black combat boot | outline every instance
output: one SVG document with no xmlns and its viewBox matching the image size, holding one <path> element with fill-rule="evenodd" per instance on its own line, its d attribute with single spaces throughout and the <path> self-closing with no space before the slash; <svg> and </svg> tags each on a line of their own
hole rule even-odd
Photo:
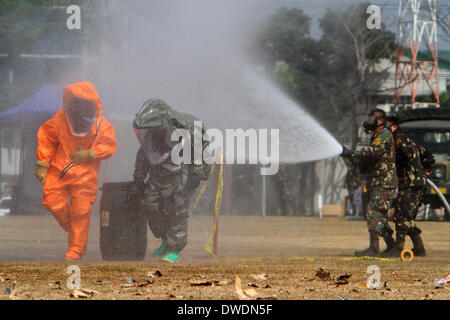
<svg viewBox="0 0 450 320">
<path fill-rule="evenodd" d="M 424 247 L 423 242 L 420 236 L 421 232 L 420 228 L 414 227 L 410 227 L 408 231 L 408 235 L 409 235 L 413 243 L 413 246 L 412 250 L 415 256 L 426 256 L 426 252 Z"/>
<path fill-rule="evenodd" d="M 380 255 L 382 257 L 387 257 L 391 256 L 391 251 L 396 249 L 396 243 L 392 237 L 393 231 L 391 228 L 387 227 L 385 227 L 382 232 L 381 236 L 382 236 L 386 244 L 386 249 L 381 252 Z"/>
<path fill-rule="evenodd" d="M 379 252 L 379 237 L 377 233 L 375 232 L 370 232 L 370 244 L 368 248 L 364 250 L 359 251 L 355 251 L 355 256 L 359 257 L 368 256 L 374 257 L 378 256 Z"/>
<path fill-rule="evenodd" d="M 402 251 L 403 251 L 405 239 L 405 233 L 399 232 L 397 230 L 396 236 L 396 240 L 394 246 L 388 251 L 383 255 L 383 253 L 380 255 L 383 257 L 400 257 Z"/>
</svg>

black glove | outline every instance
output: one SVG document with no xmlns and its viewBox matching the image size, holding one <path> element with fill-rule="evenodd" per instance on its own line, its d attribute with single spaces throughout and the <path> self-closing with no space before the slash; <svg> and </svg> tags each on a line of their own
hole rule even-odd
<svg viewBox="0 0 450 320">
<path fill-rule="evenodd" d="M 343 147 L 343 150 L 341 154 L 340 155 L 341 157 L 346 158 L 351 158 L 353 155 L 352 151 L 345 146 L 341 146 Z"/>
</svg>

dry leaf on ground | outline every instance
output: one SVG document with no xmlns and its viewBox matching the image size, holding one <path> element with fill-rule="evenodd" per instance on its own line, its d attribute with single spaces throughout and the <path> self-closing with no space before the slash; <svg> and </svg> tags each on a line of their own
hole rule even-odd
<svg viewBox="0 0 450 320">
<path fill-rule="evenodd" d="M 99 294 L 99 292 L 91 289 L 85 289 L 82 288 L 78 289 L 73 289 L 71 293 L 71 297 L 78 298 L 88 298 L 93 296 L 97 294 Z"/>
<path fill-rule="evenodd" d="M 255 289 L 252 288 L 244 290 L 244 292 L 248 297 L 255 298 L 259 295 L 258 294 Z"/>
<path fill-rule="evenodd" d="M 326 272 L 323 268 L 319 268 L 316 272 L 315 276 L 318 277 L 323 280 L 329 280 L 330 278 L 330 272 Z"/>
<path fill-rule="evenodd" d="M 335 284 L 338 285 L 345 285 L 349 283 L 348 279 L 352 276 L 348 274 L 343 274 L 345 275 L 341 275 L 336 278 Z"/>
<path fill-rule="evenodd" d="M 235 281 L 235 290 L 240 300 L 276 300 L 276 296 L 259 296 L 255 289 L 251 288 L 244 291 L 243 292 L 240 277 L 236 276 Z"/>
<path fill-rule="evenodd" d="M 242 289 L 240 277 L 236 276 L 235 281 L 235 290 L 240 300 L 249 300 L 249 297 L 244 293 Z"/>
<path fill-rule="evenodd" d="M 136 287 L 143 287 L 153 283 L 153 281 L 149 280 L 145 280 L 147 281 L 136 285 L 138 286 Z"/>
<path fill-rule="evenodd" d="M 218 284 L 220 282 L 216 280 L 207 281 L 203 280 L 190 280 L 189 282 L 191 286 L 211 286 L 214 282 L 214 284 Z"/>
<path fill-rule="evenodd" d="M 88 298 L 91 296 L 85 293 L 80 290 L 76 289 L 72 289 L 74 290 L 71 293 L 71 297 L 78 298 Z"/>
<path fill-rule="evenodd" d="M 156 271 L 150 272 L 145 276 L 154 278 L 157 277 L 162 277 L 162 273 L 158 270 L 154 270 Z"/>
</svg>

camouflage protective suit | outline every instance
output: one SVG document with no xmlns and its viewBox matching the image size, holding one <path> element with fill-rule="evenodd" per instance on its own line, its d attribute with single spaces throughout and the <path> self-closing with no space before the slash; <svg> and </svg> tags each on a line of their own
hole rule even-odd
<svg viewBox="0 0 450 320">
<path fill-rule="evenodd" d="M 427 177 L 421 163 L 421 158 L 416 144 L 399 129 L 393 132 L 396 149 L 396 164 L 399 181 L 399 191 L 395 203 L 395 211 L 394 220 L 397 233 L 407 234 L 409 228 L 414 227 L 414 221 L 423 196 Z"/>
<path fill-rule="evenodd" d="M 395 194 L 395 189 L 397 186 L 397 177 L 395 165 L 395 148 L 393 136 L 389 130 L 383 125 L 375 129 L 371 139 L 370 148 L 366 151 L 362 151 L 356 158 L 362 171 L 367 169 L 367 180 L 366 184 L 369 197 L 366 219 L 369 232 L 384 237 L 386 233 L 392 234 L 392 231 L 388 224 L 388 219 L 387 214 Z"/>
<path fill-rule="evenodd" d="M 427 175 L 431 174 L 433 164 L 435 163 L 434 155 L 427 149 L 425 147 L 418 145 L 416 145 L 418 151 L 420 156 L 420 160 L 424 171 Z"/>
<path fill-rule="evenodd" d="M 414 246 L 413 249 L 414 254 L 422 256 L 426 255 L 422 240 L 420 236 L 421 231 L 415 224 L 415 219 L 424 195 L 427 176 L 426 172 L 431 171 L 432 164 L 434 163 L 434 157 L 426 148 L 417 145 L 399 129 L 393 132 L 396 148 L 396 163 L 399 180 L 399 191 L 394 205 L 395 209 L 394 220 L 396 227 L 396 250 L 393 250 L 390 255 L 398 255 L 403 249 L 406 234 L 410 236 Z"/>
<path fill-rule="evenodd" d="M 200 183 L 200 181 L 208 179 L 210 166 L 204 163 L 194 164 L 193 157 L 194 153 L 192 148 L 192 155 L 191 164 L 182 163 L 178 164 L 173 163 L 170 153 L 164 160 L 152 161 L 152 156 L 147 151 L 140 138 L 141 146 L 137 154 L 133 177 L 139 194 L 142 207 L 148 217 L 149 227 L 156 238 L 164 238 L 167 242 L 167 251 L 179 252 L 187 245 L 188 219 L 191 199 Z M 151 99 L 144 103 L 133 124 L 135 131 L 149 129 L 164 128 L 170 137 L 173 131 L 177 129 L 185 129 L 189 131 L 190 137 L 194 137 L 194 121 L 200 121 L 191 115 L 176 112 L 162 100 Z M 203 150 L 207 146 L 208 142 L 203 142 L 202 146 Z M 195 139 L 191 138 L 191 146 Z M 200 133 L 204 133 L 203 127 Z"/>
</svg>

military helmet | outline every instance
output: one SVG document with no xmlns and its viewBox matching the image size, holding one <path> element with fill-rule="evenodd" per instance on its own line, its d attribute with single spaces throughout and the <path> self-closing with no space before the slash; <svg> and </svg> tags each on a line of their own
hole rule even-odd
<svg viewBox="0 0 450 320">
<path fill-rule="evenodd" d="M 385 120 L 392 123 L 393 124 L 399 125 L 400 121 L 400 119 L 396 113 L 392 113 L 388 114 L 385 118 Z"/>
</svg>

